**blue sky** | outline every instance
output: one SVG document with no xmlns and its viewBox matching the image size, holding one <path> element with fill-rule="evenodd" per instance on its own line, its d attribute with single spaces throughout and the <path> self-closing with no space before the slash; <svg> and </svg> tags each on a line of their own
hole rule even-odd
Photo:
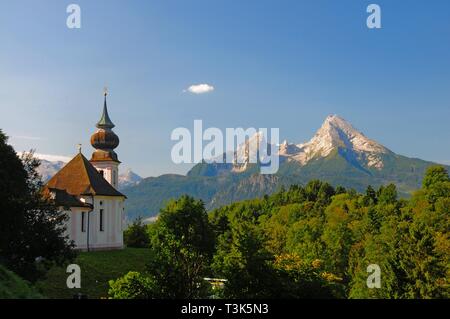
<svg viewBox="0 0 450 319">
<path fill-rule="evenodd" d="M 282 140 L 299 143 L 310 139 L 328 114 L 339 114 L 367 135 L 399 154 L 450 164 L 450 2 L 445 0 L 425 1 L 331 1 L 268 1 L 264 0 L 234 1 L 227 0 L 155 1 L 74 0 L 9 1 L 1 0 L 0 8 L 0 126 L 9 136 L 17 151 L 35 148 L 38 153 L 71 156 L 76 153 L 76 144 L 82 143 L 86 156 L 93 152 L 88 141 L 101 112 L 103 86 L 109 86 L 109 112 L 121 141 L 117 152 L 124 168 L 131 168 L 143 176 L 186 172 L 187 167 L 173 164 L 169 155 L 174 142 L 170 140 L 171 131 L 180 126 L 192 128 L 194 119 L 202 119 L 205 127 L 279 127 Z M 369 30 L 366 26 L 366 6 L 371 3 L 380 4 L 382 11 L 382 30 Z M 82 28 L 74 31 L 66 27 L 66 8 L 72 2 L 81 6 Z M 215 91 L 200 95 L 183 92 L 189 85 L 207 83 L 214 86 Z"/>
</svg>

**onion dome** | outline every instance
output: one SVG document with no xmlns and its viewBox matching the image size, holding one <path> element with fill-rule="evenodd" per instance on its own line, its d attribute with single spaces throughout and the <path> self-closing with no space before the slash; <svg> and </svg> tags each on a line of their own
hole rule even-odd
<svg viewBox="0 0 450 319">
<path fill-rule="evenodd" d="M 117 135 L 112 131 L 110 130 L 98 129 L 91 137 L 91 144 L 95 149 L 108 150 L 112 150 L 118 147 L 119 143 L 119 139 Z"/>
<path fill-rule="evenodd" d="M 96 125 L 97 129 L 95 133 L 91 137 L 91 145 L 97 150 L 93 153 L 91 161 L 118 161 L 117 155 L 113 150 L 118 147 L 119 143 L 119 138 L 112 130 L 115 126 L 112 122 L 109 116 L 107 108 L 107 104 L 106 99 L 107 93 L 105 92 L 104 104 L 103 111 L 101 118 Z"/>
</svg>

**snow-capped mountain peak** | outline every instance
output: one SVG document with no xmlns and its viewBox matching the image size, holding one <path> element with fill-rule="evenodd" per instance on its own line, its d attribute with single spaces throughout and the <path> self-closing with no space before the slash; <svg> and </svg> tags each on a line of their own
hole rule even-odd
<svg viewBox="0 0 450 319">
<path fill-rule="evenodd" d="M 390 152 L 389 150 L 380 144 L 368 138 L 356 129 L 349 123 L 337 115 L 329 115 L 326 119 L 321 127 L 310 141 L 306 143 L 297 145 L 300 151 L 292 156 L 292 159 L 297 161 L 304 165 L 313 158 L 326 157 L 334 150 L 338 148 L 344 148 L 353 152 L 359 160 L 365 161 L 368 167 L 383 168 L 383 163 L 380 155 Z"/>
<path fill-rule="evenodd" d="M 290 143 L 286 140 L 277 145 L 272 145 L 272 150 L 278 151 L 279 156 L 289 161 L 294 161 L 303 166 L 312 160 L 316 159 L 325 158 L 337 150 L 346 150 L 346 157 L 351 157 L 356 160 L 363 166 L 370 168 L 382 169 L 385 166 L 382 159 L 384 154 L 392 153 L 390 150 L 375 141 L 368 138 L 344 119 L 336 115 L 329 115 L 314 136 L 307 143 L 297 144 Z M 227 155 L 232 156 L 233 160 L 233 166 L 232 171 L 238 173 L 246 171 L 249 163 L 256 163 L 264 160 L 260 156 L 267 156 L 267 150 L 270 145 L 262 132 L 257 132 L 237 147 L 236 152 L 227 151 Z M 220 155 L 220 160 L 224 157 Z"/>
<path fill-rule="evenodd" d="M 126 187 L 135 185 L 139 184 L 142 179 L 142 177 L 141 177 L 135 173 L 130 169 L 127 169 L 125 172 L 119 175 L 119 188 L 122 189 Z"/>
</svg>

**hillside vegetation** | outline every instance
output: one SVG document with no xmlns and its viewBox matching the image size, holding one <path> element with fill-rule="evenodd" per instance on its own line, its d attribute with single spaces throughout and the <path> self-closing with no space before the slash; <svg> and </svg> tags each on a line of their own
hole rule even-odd
<svg viewBox="0 0 450 319">
<path fill-rule="evenodd" d="M 208 214 L 202 201 L 186 196 L 170 202 L 162 209 L 157 222 L 149 226 L 149 245 L 154 257 L 149 263 L 146 275 L 134 272 L 111 282 L 110 296 L 114 298 L 183 298 L 206 297 L 213 293 L 216 297 L 235 298 L 450 298 L 450 177 L 443 166 L 431 166 L 423 177 L 423 186 L 408 199 L 399 198 L 397 188 L 393 183 L 375 189 L 370 186 L 362 193 L 317 180 L 310 181 L 304 186 L 295 185 L 269 196 L 235 203 L 217 209 Z M 211 292 L 205 284 L 204 277 L 226 279 L 223 289 Z M 133 227 L 139 232 L 143 227 Z"/>
</svg>

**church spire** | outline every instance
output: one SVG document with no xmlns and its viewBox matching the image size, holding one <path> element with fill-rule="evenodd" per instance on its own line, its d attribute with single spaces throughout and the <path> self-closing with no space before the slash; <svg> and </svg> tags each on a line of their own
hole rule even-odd
<svg viewBox="0 0 450 319">
<path fill-rule="evenodd" d="M 100 120 L 96 125 L 97 129 L 95 133 L 91 136 L 91 145 L 96 149 L 92 155 L 91 162 L 110 161 L 119 162 L 116 154 L 114 149 L 118 147 L 119 143 L 119 138 L 112 130 L 115 126 L 109 117 L 106 100 L 107 92 L 105 88 L 104 95 L 104 101 L 103 112 L 102 116 Z"/>
<path fill-rule="evenodd" d="M 112 122 L 109 116 L 107 108 L 107 102 L 106 98 L 108 94 L 108 92 L 106 88 L 104 90 L 104 101 L 103 112 L 100 121 L 98 122 L 96 126 L 97 128 L 110 129 L 114 128 L 115 126 Z"/>
</svg>

